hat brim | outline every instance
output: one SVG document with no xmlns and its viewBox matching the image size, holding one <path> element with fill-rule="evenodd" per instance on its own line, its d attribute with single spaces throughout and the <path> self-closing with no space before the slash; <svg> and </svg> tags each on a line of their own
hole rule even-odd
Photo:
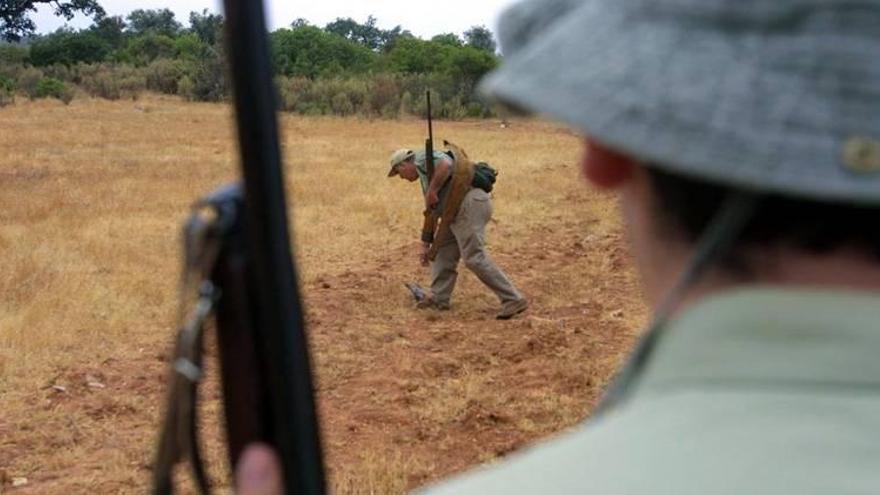
<svg viewBox="0 0 880 495">
<path fill-rule="evenodd" d="M 482 81 L 481 90 L 492 98 L 563 121 L 602 142 L 669 171 L 743 188 L 822 200 L 880 204 L 880 174 L 855 174 L 843 164 L 844 143 L 854 135 L 880 136 L 874 111 L 863 99 L 865 80 L 851 82 L 859 91 L 838 80 L 839 87 L 828 89 L 814 75 L 791 63 L 792 50 L 799 47 L 807 65 L 822 58 L 840 56 L 833 43 L 823 45 L 814 37 L 757 36 L 748 30 L 705 26 L 691 18 L 693 25 L 685 24 L 685 13 L 651 12 L 644 2 L 586 0 L 527 40 L 509 40 L 522 48 L 507 56 L 501 68 Z M 866 75 L 876 56 L 864 53 Z M 880 99 L 876 84 L 872 102 Z M 844 54 L 853 58 L 852 45 Z"/>
</svg>

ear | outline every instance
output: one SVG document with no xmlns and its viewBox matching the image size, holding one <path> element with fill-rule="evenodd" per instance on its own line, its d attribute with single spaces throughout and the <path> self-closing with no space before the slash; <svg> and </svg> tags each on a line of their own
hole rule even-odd
<svg viewBox="0 0 880 495">
<path fill-rule="evenodd" d="M 607 147 L 589 138 L 585 138 L 584 142 L 585 146 L 582 162 L 583 174 L 590 183 L 602 189 L 616 189 L 628 182 L 632 179 L 637 165 L 633 159 L 617 151 Z"/>
</svg>

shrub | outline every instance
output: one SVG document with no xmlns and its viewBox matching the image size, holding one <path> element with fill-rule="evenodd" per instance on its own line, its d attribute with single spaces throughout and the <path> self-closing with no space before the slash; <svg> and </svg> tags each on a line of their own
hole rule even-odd
<svg viewBox="0 0 880 495">
<path fill-rule="evenodd" d="M 186 97 L 190 100 L 190 97 L 194 92 L 195 85 L 193 81 L 188 75 L 184 75 L 178 82 L 178 90 L 179 94 Z"/>
<path fill-rule="evenodd" d="M 301 104 L 306 100 L 312 84 L 311 81 L 303 77 L 288 78 L 283 76 L 278 76 L 275 81 L 278 92 L 278 104 L 280 109 L 284 111 L 295 112 L 301 112 Z"/>
<path fill-rule="evenodd" d="M 405 116 L 414 114 L 413 109 L 414 104 L 414 100 L 412 94 L 408 91 L 403 93 L 401 97 L 399 110 L 398 115 L 401 116 Z"/>
<path fill-rule="evenodd" d="M 35 96 L 38 98 L 56 98 L 68 105 L 73 98 L 73 90 L 58 79 L 48 77 L 39 81 L 36 87 Z"/>
<path fill-rule="evenodd" d="M 179 83 L 180 79 L 185 75 L 185 67 L 181 62 L 167 59 L 158 59 L 146 67 L 146 88 L 150 90 L 166 94 L 180 94 Z"/>
<path fill-rule="evenodd" d="M 396 76 L 385 74 L 379 74 L 373 78 L 371 88 L 369 99 L 369 113 L 379 116 L 388 117 L 396 117 L 399 111 L 400 106 L 401 86 L 400 81 Z"/>
<path fill-rule="evenodd" d="M 37 86 L 45 77 L 43 72 L 37 68 L 29 67 L 20 72 L 17 82 L 18 88 L 26 94 L 29 98 L 33 99 L 37 97 Z"/>
<path fill-rule="evenodd" d="M 219 54 L 212 49 L 209 56 L 203 59 L 192 61 L 185 66 L 186 76 L 189 82 L 182 88 L 183 78 L 178 84 L 178 93 L 192 100 L 214 102 L 223 100 L 227 94 L 226 70 L 224 62 Z"/>
<path fill-rule="evenodd" d="M 53 65 L 41 67 L 45 77 L 55 79 L 64 82 L 70 82 L 77 83 L 79 82 L 75 76 L 77 70 L 61 64 L 55 64 Z"/>
<path fill-rule="evenodd" d="M 83 67 L 80 72 L 81 76 L 80 86 L 91 96 L 114 100 L 122 98 L 136 98 L 138 93 L 146 89 L 146 81 L 142 71 L 134 67 L 107 65 L 106 64 Z"/>
<path fill-rule="evenodd" d="M 4 78 L 12 81 L 13 85 L 17 87 L 18 86 L 17 82 L 21 75 L 25 70 L 25 66 L 18 64 L 4 64 L 0 63 L 0 78 Z"/>
<path fill-rule="evenodd" d="M 0 77 L 0 107 L 5 106 L 14 102 L 15 82 L 11 79 L 1 76 Z"/>
<path fill-rule="evenodd" d="M 354 106 L 348 96 L 345 92 L 340 92 L 333 96 L 331 103 L 331 107 L 335 115 L 346 116 L 350 115 L 354 113 Z"/>
</svg>

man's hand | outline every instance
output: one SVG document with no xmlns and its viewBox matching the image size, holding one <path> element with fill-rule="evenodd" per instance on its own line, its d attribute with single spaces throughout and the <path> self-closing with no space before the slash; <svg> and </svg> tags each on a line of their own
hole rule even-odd
<svg viewBox="0 0 880 495">
<path fill-rule="evenodd" d="M 439 198 L 436 191 L 429 190 L 425 196 L 425 201 L 426 207 L 429 211 L 434 209 L 439 202 Z"/>
<path fill-rule="evenodd" d="M 431 244 L 429 243 L 422 243 L 421 247 L 420 256 L 420 261 L 422 266 L 429 266 L 430 262 L 429 259 L 429 255 Z"/>
<path fill-rule="evenodd" d="M 260 444 L 255 444 L 248 447 L 243 453 L 236 469 L 236 495 L 280 495 L 284 492 L 280 463 L 275 453 L 270 447 Z"/>
</svg>

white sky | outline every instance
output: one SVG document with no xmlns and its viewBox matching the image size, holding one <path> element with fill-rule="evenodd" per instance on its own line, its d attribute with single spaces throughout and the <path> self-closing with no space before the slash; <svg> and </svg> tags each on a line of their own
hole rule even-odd
<svg viewBox="0 0 880 495">
<path fill-rule="evenodd" d="M 423 39 L 437 34 L 451 32 L 459 34 L 475 25 L 486 25 L 495 33 L 497 18 L 506 6 L 513 4 L 517 0 L 446 0 L 442 2 L 430 2 L 423 0 L 312 0 L 302 1 L 265 0 L 269 16 L 269 25 L 272 30 L 289 25 L 295 18 L 302 17 L 321 27 L 339 17 L 350 17 L 359 22 L 365 22 L 369 14 L 377 17 L 379 28 L 388 29 L 401 25 Z M 169 8 L 175 12 L 177 20 L 184 25 L 188 25 L 189 12 L 207 9 L 217 12 L 222 8 L 220 0 L 98 0 L 109 15 L 126 15 L 134 9 Z M 53 15 L 51 8 L 43 6 L 34 18 L 40 33 L 51 32 L 67 23 L 64 19 Z M 91 21 L 78 16 L 68 24 L 76 28 L 87 27 Z"/>
</svg>

